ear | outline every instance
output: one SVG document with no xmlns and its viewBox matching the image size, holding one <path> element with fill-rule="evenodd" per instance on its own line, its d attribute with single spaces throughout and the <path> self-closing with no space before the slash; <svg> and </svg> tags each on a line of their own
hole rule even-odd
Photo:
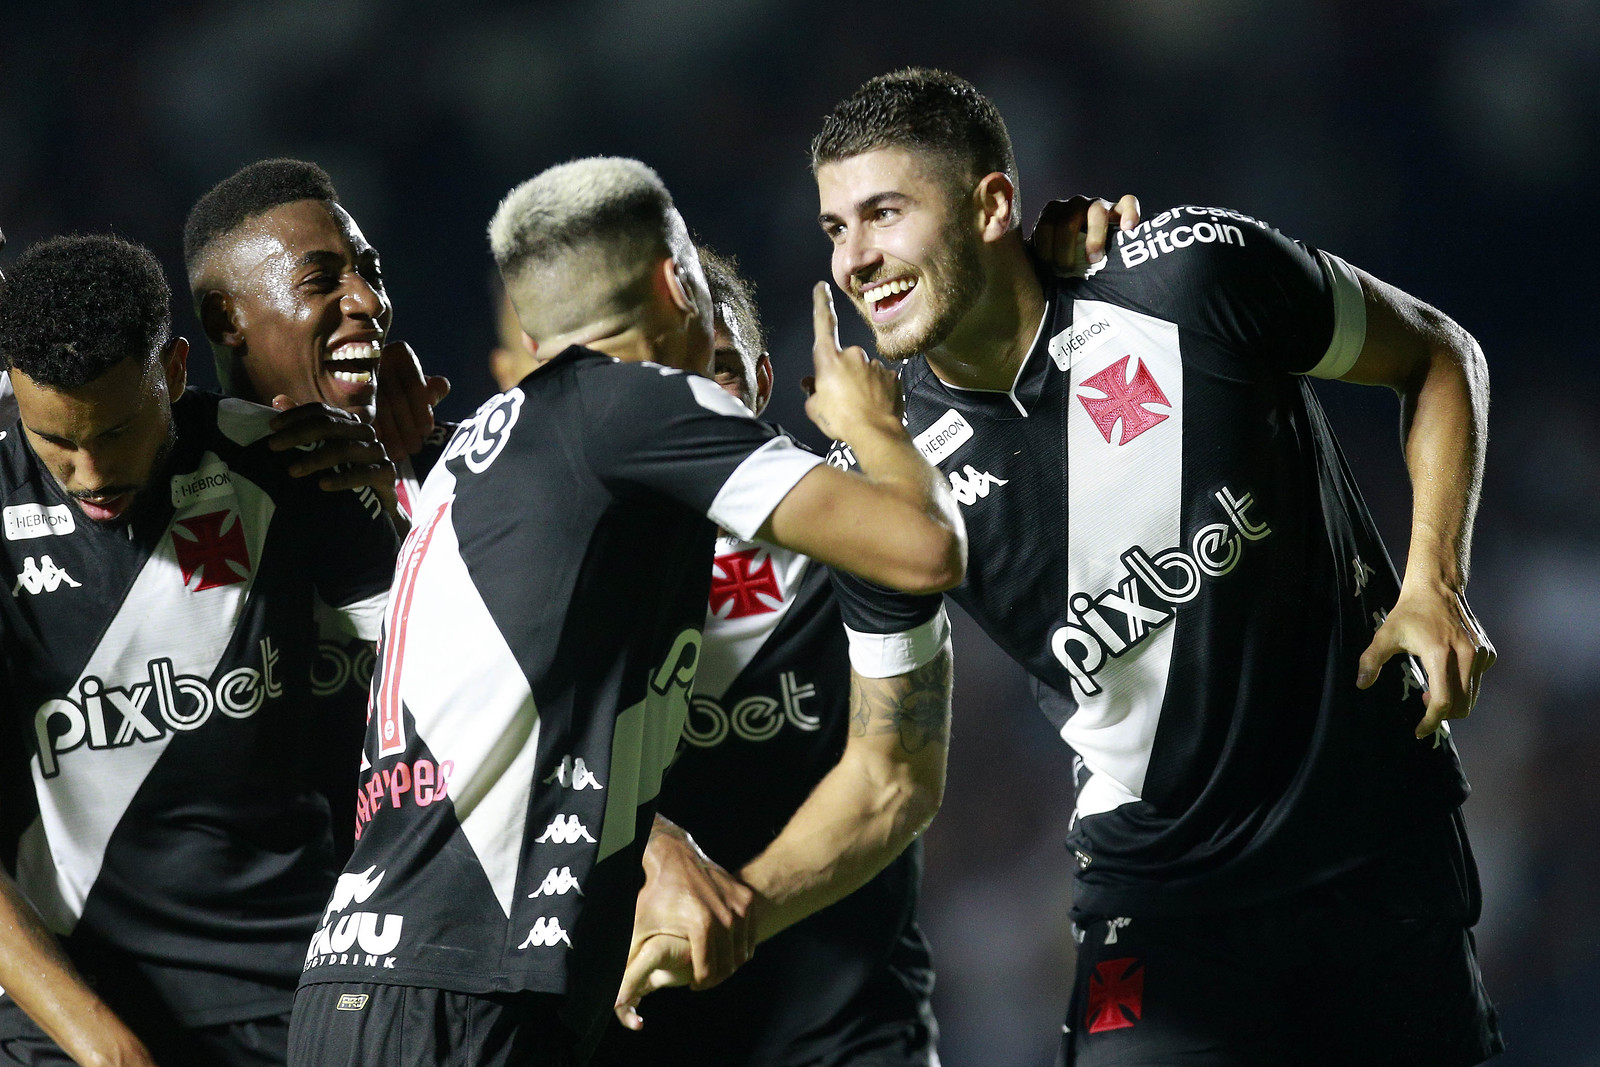
<svg viewBox="0 0 1600 1067">
<path fill-rule="evenodd" d="M 756 398 L 755 413 L 759 415 L 762 410 L 766 407 L 773 389 L 773 368 L 769 355 L 763 351 L 758 360 L 756 366 Z"/>
<path fill-rule="evenodd" d="M 699 310 L 694 301 L 689 281 L 681 264 L 673 257 L 669 256 L 662 261 L 660 268 L 671 301 L 679 311 L 688 315 L 699 315 Z"/>
<path fill-rule="evenodd" d="M 205 292 L 199 302 L 198 315 L 207 340 L 211 345 L 234 349 L 242 348 L 245 344 L 244 327 L 240 310 L 232 295 L 222 290 L 213 289 Z"/>
<path fill-rule="evenodd" d="M 988 244 L 997 241 L 1012 229 L 1012 218 L 1016 201 L 1016 189 L 1009 177 L 1002 172 L 992 172 L 981 178 L 974 190 L 974 199 L 978 214 L 980 239 Z"/>
<path fill-rule="evenodd" d="M 186 339 L 180 336 L 174 336 L 165 346 L 160 357 L 168 389 L 169 398 L 174 401 L 183 393 L 187 383 L 187 360 L 189 353 L 189 344 Z"/>
</svg>

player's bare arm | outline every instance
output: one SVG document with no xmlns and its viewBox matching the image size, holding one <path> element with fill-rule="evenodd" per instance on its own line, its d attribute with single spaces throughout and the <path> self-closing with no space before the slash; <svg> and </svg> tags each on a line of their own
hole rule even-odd
<svg viewBox="0 0 1600 1067">
<path fill-rule="evenodd" d="M 755 894 L 751 912 L 757 941 L 766 939 L 860 888 L 897 856 L 930 824 L 942 801 L 949 738 L 952 662 L 948 645 L 923 666 L 891 678 L 869 678 L 852 671 L 850 738 L 838 764 L 823 778 L 771 845 L 742 869 L 739 875 Z M 692 981 L 687 940 L 673 937 L 638 938 L 617 1001 L 617 1016 L 627 1027 L 640 1029 L 639 1001 L 653 990 Z"/>
<path fill-rule="evenodd" d="M 807 413 L 823 432 L 846 443 L 854 452 L 864 477 L 820 465 L 799 481 L 765 522 L 757 538 L 787 547 L 887 586 L 915 593 L 935 593 L 958 585 L 965 574 L 966 542 L 964 526 L 946 480 L 917 452 L 901 421 L 901 394 L 898 380 L 889 368 L 869 358 L 858 346 L 840 350 L 837 338 L 837 318 L 826 282 L 814 288 L 814 379 L 808 379 Z"/>
<path fill-rule="evenodd" d="M 90 1067 L 154 1067 L 154 1062 L 143 1044 L 84 982 L 38 915 L 8 875 L 0 871 L 0 984 L 22 1009 L 54 1041 L 78 1063 Z"/>
<path fill-rule="evenodd" d="M 1413 488 L 1413 513 L 1408 558 L 1399 598 L 1361 659 L 1357 685 L 1370 686 L 1390 657 L 1401 651 L 1417 655 L 1427 676 L 1426 713 L 1415 731 L 1419 738 L 1433 733 L 1444 719 L 1468 716 L 1477 698 L 1482 674 L 1496 660 L 1493 646 L 1464 597 L 1469 568 L 1471 531 L 1480 492 L 1487 434 L 1488 378 L 1483 354 L 1473 337 L 1441 312 L 1362 271 L 1367 323 L 1365 346 L 1344 380 L 1392 387 L 1400 397 L 1402 445 Z"/>
</svg>

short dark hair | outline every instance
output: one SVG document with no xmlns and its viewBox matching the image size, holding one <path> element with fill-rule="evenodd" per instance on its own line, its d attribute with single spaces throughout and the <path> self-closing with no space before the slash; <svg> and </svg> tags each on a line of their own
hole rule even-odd
<svg viewBox="0 0 1600 1067">
<path fill-rule="evenodd" d="M 184 228 L 184 255 L 186 267 L 192 276 L 199 256 L 215 240 L 237 228 L 246 221 L 282 205 L 308 199 L 339 203 L 338 194 L 329 175 L 317 164 L 288 158 L 274 158 L 249 164 L 214 186 L 197 201 L 188 215 Z"/>
<path fill-rule="evenodd" d="M 111 235 L 75 235 L 48 239 L 30 247 L 13 263 L 0 287 L 0 361 L 40 384 L 60 389 L 84 386 L 128 358 L 152 359 L 169 340 L 171 325 L 171 291 L 158 260 L 144 247 Z"/>
<path fill-rule="evenodd" d="M 738 262 L 734 257 L 723 255 L 703 244 L 696 245 L 716 312 L 722 318 L 732 317 L 735 331 L 753 344 L 757 357 L 768 350 L 754 294 L 754 285 L 739 273 Z"/>
<path fill-rule="evenodd" d="M 877 149 L 893 147 L 936 154 L 965 169 L 962 177 L 973 182 L 989 172 L 1004 172 L 1015 186 L 1018 182 L 1013 148 L 1003 119 L 994 105 L 967 80 L 948 72 L 926 68 L 908 68 L 872 78 L 834 108 L 811 144 L 811 166 L 814 174 L 819 167 Z"/>
</svg>

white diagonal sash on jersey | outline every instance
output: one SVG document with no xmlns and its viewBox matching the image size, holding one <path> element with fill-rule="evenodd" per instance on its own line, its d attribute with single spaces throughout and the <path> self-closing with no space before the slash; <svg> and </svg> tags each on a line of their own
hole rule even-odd
<svg viewBox="0 0 1600 1067">
<path fill-rule="evenodd" d="M 1110 322 L 1114 343 L 1086 347 L 1074 356 L 1066 414 L 1069 473 L 1068 546 L 1070 591 L 1092 596 L 1126 579 L 1121 554 L 1135 544 L 1154 554 L 1181 543 L 1184 383 L 1177 325 L 1103 302 L 1080 300 L 1074 303 L 1074 330 L 1083 330 L 1088 323 Z M 1088 696 L 1074 687 L 1077 709 L 1062 728 L 1061 736 L 1082 758 L 1093 775 L 1079 792 L 1077 814 L 1081 817 L 1105 811 L 1141 797 L 1170 669 L 1175 623 L 1153 631 L 1138 648 L 1118 657 L 1107 656 L 1095 677 L 1100 692 Z M 1084 382 L 1129 356 L 1128 373 L 1136 373 L 1141 363 L 1171 404 L 1169 417 L 1128 441 L 1126 424 L 1102 433 L 1080 398 Z"/>
<path fill-rule="evenodd" d="M 725 536 L 717 538 L 716 561 L 733 553 L 754 551 L 758 554 L 750 561 L 748 577 L 766 575 L 781 602 L 775 607 L 762 603 L 756 605 L 757 610 L 741 614 L 732 596 L 719 606 L 717 602 L 717 582 L 730 576 L 718 573 L 714 560 L 711 610 L 707 614 L 704 633 L 706 638 L 693 691 L 719 700 L 757 654 L 788 613 L 809 560 L 804 556 L 786 549 Z"/>
<path fill-rule="evenodd" d="M 265 492 L 233 471 L 233 499 L 206 499 L 176 513 L 71 690 L 79 693 L 84 678 L 93 675 L 112 687 L 145 682 L 152 659 L 170 659 L 172 674 L 211 678 L 232 639 L 260 565 L 262 548 L 275 505 Z M 17 882 L 54 931 L 70 934 L 100 873 L 107 844 L 132 799 L 173 737 L 170 726 L 159 739 L 97 750 L 85 744 L 64 755 L 61 773 L 45 778 L 38 753 L 29 762 L 39 806 L 39 818 L 24 833 L 19 846 Z M 236 505 L 249 554 L 250 574 L 246 581 L 192 592 L 186 587 L 174 544 L 173 529 L 178 521 Z M 220 462 L 209 451 L 200 461 L 200 468 Z"/>
<path fill-rule="evenodd" d="M 478 592 L 465 565 L 449 514 L 435 524 L 430 541 L 413 566 L 402 648 L 397 651 L 400 668 L 399 699 L 411 713 L 416 732 L 437 759 L 453 761 L 449 792 L 457 818 L 506 916 L 510 915 L 536 760 L 540 722 L 527 679 Z M 425 497 L 422 508 L 441 503 Z"/>
</svg>

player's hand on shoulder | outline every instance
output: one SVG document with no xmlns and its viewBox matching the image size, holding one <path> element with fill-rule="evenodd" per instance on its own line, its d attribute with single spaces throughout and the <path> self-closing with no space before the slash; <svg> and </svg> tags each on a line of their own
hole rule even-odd
<svg viewBox="0 0 1600 1067">
<path fill-rule="evenodd" d="M 813 289 L 814 348 L 813 355 L 815 374 L 801 382 L 809 395 L 806 405 L 807 414 L 822 431 L 834 439 L 849 442 L 857 431 L 868 426 L 899 427 L 903 408 L 902 390 L 896 374 L 888 366 L 871 359 L 859 345 L 841 349 L 838 338 L 838 322 L 829 285 L 820 281 Z"/>
<path fill-rule="evenodd" d="M 380 357 L 374 424 L 378 437 L 392 459 L 404 459 L 416 454 L 435 425 L 433 410 L 450 392 L 450 383 L 446 377 L 424 375 L 418 356 L 406 342 L 391 342 L 383 347 Z"/>
<path fill-rule="evenodd" d="M 272 451 L 305 450 L 290 463 L 289 473 L 300 478 L 316 475 L 321 489 L 333 491 L 369 486 L 377 492 L 387 507 L 394 499 L 398 473 L 372 427 L 347 412 L 322 403 L 295 405 L 289 397 L 279 394 L 271 405 L 279 412 L 270 423 L 274 432 L 265 440 Z"/>
<path fill-rule="evenodd" d="M 1426 711 L 1414 734 L 1421 739 L 1433 733 L 1445 719 L 1468 717 L 1478 698 L 1483 673 L 1496 661 L 1495 649 L 1461 592 L 1443 587 L 1427 589 L 1407 584 L 1359 661 L 1357 686 L 1364 689 L 1374 684 L 1385 664 L 1398 653 L 1409 653 L 1417 657 L 1427 678 L 1427 687 L 1423 694 Z"/>
<path fill-rule="evenodd" d="M 1028 242 L 1037 257 L 1059 275 L 1078 273 L 1103 259 L 1108 237 L 1112 229 L 1131 230 L 1139 224 L 1141 217 L 1138 198 L 1127 193 L 1114 204 L 1102 199 L 1079 195 L 1063 200 L 1052 200 L 1042 209 Z"/>
</svg>

